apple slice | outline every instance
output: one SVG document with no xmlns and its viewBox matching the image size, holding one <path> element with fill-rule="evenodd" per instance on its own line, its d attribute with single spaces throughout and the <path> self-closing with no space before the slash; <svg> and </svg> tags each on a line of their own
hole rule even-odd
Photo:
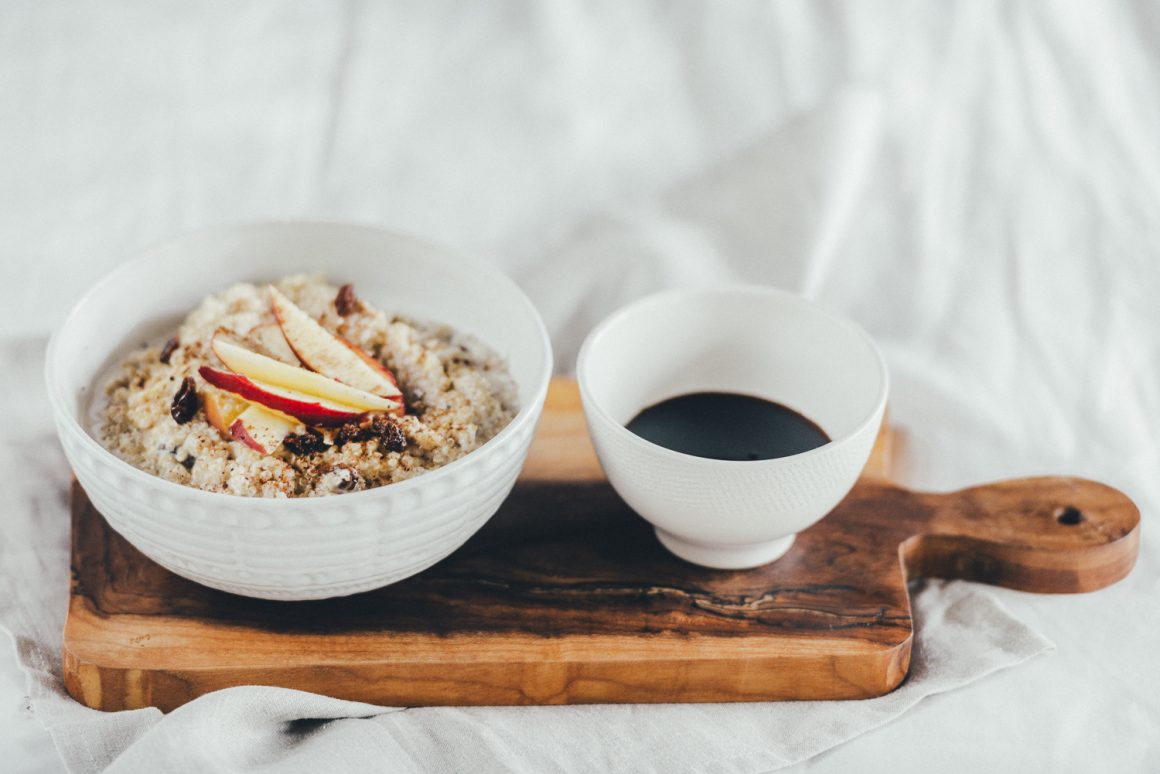
<svg viewBox="0 0 1160 774">
<path fill-rule="evenodd" d="M 202 389 L 202 402 L 207 420 L 212 426 L 227 436 L 231 435 L 231 427 L 236 419 L 248 408 L 250 404 L 230 393 L 225 392 L 216 388 L 207 386 Z"/>
<path fill-rule="evenodd" d="M 260 347 L 262 351 L 275 359 L 288 364 L 296 366 L 300 365 L 300 361 L 285 339 L 280 327 L 277 323 L 266 323 L 255 327 L 246 336 Z"/>
<path fill-rule="evenodd" d="M 401 408 L 401 402 L 391 400 L 354 388 L 323 375 L 294 365 L 290 365 L 251 351 L 229 341 L 221 335 L 215 335 L 211 345 L 214 352 L 229 369 L 252 380 L 301 393 L 366 411 L 394 412 Z"/>
<path fill-rule="evenodd" d="M 270 454 L 278 448 L 287 435 L 293 432 L 298 423 L 282 414 L 266 409 L 259 405 L 250 405 L 230 424 L 230 433 L 233 438 L 260 453 L 266 455 Z"/>
<path fill-rule="evenodd" d="M 294 417 L 308 425 L 325 426 L 337 426 L 366 414 L 365 410 L 318 398 L 311 395 L 252 380 L 245 376 L 212 368 L 203 365 L 199 370 L 201 377 L 213 386 L 265 407 Z"/>
<path fill-rule="evenodd" d="M 401 394 L 394 377 L 383 365 L 351 343 L 336 337 L 274 287 L 270 286 L 272 309 L 287 342 L 304 365 L 313 370 L 361 390 L 387 398 L 398 398 Z"/>
<path fill-rule="evenodd" d="M 372 356 L 363 349 L 345 338 L 340 336 L 335 336 L 336 340 L 346 347 L 372 369 L 378 372 L 389 382 L 400 398 L 401 398 L 401 392 L 395 375 L 380 361 Z"/>
</svg>

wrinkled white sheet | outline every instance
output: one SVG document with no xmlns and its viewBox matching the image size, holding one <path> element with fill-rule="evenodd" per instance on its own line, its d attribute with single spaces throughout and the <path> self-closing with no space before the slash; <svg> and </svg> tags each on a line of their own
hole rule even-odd
<svg viewBox="0 0 1160 774">
<path fill-rule="evenodd" d="M 931 489 L 1031 473 L 1072 473 L 1108 481 L 1136 498 L 1145 516 L 1141 561 L 1130 579 L 1099 594 L 1055 598 L 994 591 L 1011 612 L 1057 644 L 1055 653 L 920 704 L 899 720 L 809 761 L 806 767 L 832 771 L 917 769 L 1138 770 L 1154 765 L 1160 750 L 1160 560 L 1150 523 L 1160 502 L 1160 14 L 1151 3 L 953 3 L 855 2 L 542 4 L 109 3 L 15 2 L 0 9 L 0 328 L 4 339 L 4 467 L 45 483 L 19 502 L 48 518 L 64 518 L 59 454 L 48 443 L 35 365 L 44 334 L 93 280 L 142 245 L 188 227 L 255 218 L 311 216 L 361 219 L 439 239 L 492 257 L 524 283 L 547 317 L 564 368 L 590 324 L 624 300 L 661 286 L 741 279 L 793 286 L 856 318 L 883 344 L 893 374 L 893 417 L 911 432 L 906 481 Z M 33 769 L 58 765 L 45 736 L 28 712 L 14 656 L 0 655 L 0 758 Z M 57 578 L 64 545 L 37 558 L 45 578 Z M 0 595 L 12 583 L 0 567 Z"/>
<path fill-rule="evenodd" d="M 14 509 L 0 525 L 0 566 L 5 568 L 0 624 L 20 642 L 19 659 L 30 675 L 30 702 L 69 768 L 76 772 L 169 770 L 194 773 L 260 768 L 307 772 L 330 769 L 339 760 L 343 770 L 459 771 L 470 761 L 472 771 L 537 771 L 554 767 L 583 773 L 625 768 L 677 774 L 711 769 L 741 774 L 783 767 L 811 757 L 896 719 L 927 697 L 961 688 L 1051 649 L 1051 643 L 1008 612 L 994 597 L 969 584 L 931 585 L 915 596 L 916 645 L 906 685 L 887 696 L 862 702 L 813 702 L 772 704 L 525 708 L 436 708 L 407 710 L 356 704 L 284 689 L 240 687 L 208 695 L 165 717 L 156 709 L 104 714 L 82 708 L 63 693 L 57 664 L 66 572 L 67 519 L 60 518 L 67 477 L 49 475 L 16 480 L 8 493 Z M 681 203 L 700 210 L 725 194 L 738 201 L 769 192 L 769 171 L 782 170 L 780 187 L 812 178 L 813 159 L 842 151 L 850 172 L 865 172 L 878 115 L 873 99 L 846 97 L 778 130 L 748 152 L 745 174 L 732 159 L 697 185 L 683 185 Z M 526 278 L 545 310 L 568 310 L 568 299 L 544 297 L 567 290 L 568 266 L 600 259 L 618 241 L 633 243 L 656 229 L 640 221 L 587 229 L 577 242 L 544 266 L 539 280 Z M 40 469 L 64 471 L 44 410 L 21 411 L 32 421 L 8 438 L 2 452 L 13 468 L 31 439 L 38 439 Z M 4 349 L 15 379 L 1 384 L 14 397 L 0 400 L 16 407 L 28 397 L 44 400 L 23 382 L 38 371 L 39 340 Z M 830 212 L 864 176 L 852 173 L 834 187 L 819 186 L 818 209 Z M 763 222 L 758 211 L 734 206 L 732 227 L 714 229 L 714 233 L 739 235 Z M 583 301 L 594 294 L 585 290 L 575 300 Z"/>
</svg>

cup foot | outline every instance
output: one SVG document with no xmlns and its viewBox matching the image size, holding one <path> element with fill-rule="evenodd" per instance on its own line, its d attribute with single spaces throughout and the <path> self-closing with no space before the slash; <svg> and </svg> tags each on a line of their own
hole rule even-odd
<svg viewBox="0 0 1160 774">
<path fill-rule="evenodd" d="M 735 545 L 706 544 L 690 542 L 656 527 L 657 537 L 665 548 L 680 558 L 694 564 L 717 569 L 745 569 L 757 567 L 772 562 L 785 554 L 793 544 L 796 535 L 792 535 L 772 541 Z"/>
</svg>

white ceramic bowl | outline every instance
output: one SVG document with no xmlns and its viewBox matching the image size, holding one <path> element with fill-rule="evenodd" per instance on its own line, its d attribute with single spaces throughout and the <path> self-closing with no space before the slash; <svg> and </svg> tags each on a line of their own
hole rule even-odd
<svg viewBox="0 0 1160 774">
<path fill-rule="evenodd" d="M 690 562 L 715 568 L 746 568 L 771 562 L 789 550 L 795 534 L 821 519 L 849 492 L 867 461 L 881 423 L 888 392 L 888 373 L 877 347 L 862 329 L 788 292 L 762 287 L 736 287 L 708 290 L 678 290 L 647 297 L 614 313 L 591 332 L 579 353 L 577 373 L 588 428 L 603 467 L 613 487 L 632 508 L 655 526 L 659 539 L 671 552 Z M 692 456 L 654 445 L 624 427 L 641 409 L 678 395 L 705 391 L 742 393 L 780 402 L 818 423 L 833 440 L 820 448 L 784 458 L 753 461 L 726 461 Z"/>
<path fill-rule="evenodd" d="M 552 368 L 551 346 L 539 314 L 517 286 L 493 266 L 410 238 L 363 226 L 298 222 L 225 227 L 182 236 L 155 247 L 102 279 L 76 306 L 48 345 L 46 378 L 59 436 L 78 480 L 110 525 L 150 558 L 174 572 L 208 586 L 253 597 L 284 600 L 327 598 L 373 589 L 417 573 L 456 550 L 492 516 L 511 489 L 522 466 L 545 399 Z M 87 413 L 102 387 L 102 376 L 131 349 L 148 340 L 161 341 L 202 298 L 240 280 L 263 281 L 300 271 L 324 271 L 333 282 L 354 282 L 358 293 L 379 308 L 445 323 L 479 338 L 507 359 L 519 389 L 520 413 L 496 437 L 463 458 L 411 480 L 364 491 L 318 498 L 261 499 L 206 492 L 170 482 L 136 469 L 106 450 L 90 433 Z"/>
</svg>

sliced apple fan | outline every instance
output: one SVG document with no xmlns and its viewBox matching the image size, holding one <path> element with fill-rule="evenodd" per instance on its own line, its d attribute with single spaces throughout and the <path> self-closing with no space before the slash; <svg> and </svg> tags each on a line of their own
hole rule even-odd
<svg viewBox="0 0 1160 774">
<path fill-rule="evenodd" d="M 220 333 L 215 335 L 210 346 L 229 371 L 202 365 L 198 372 L 211 387 L 205 390 L 203 401 L 207 420 L 221 432 L 263 454 L 271 454 L 300 423 L 316 426 L 338 426 L 372 412 L 402 415 L 405 410 L 395 376 L 381 363 L 351 342 L 331 333 L 271 285 L 269 292 L 277 324 L 260 325 L 249 334 L 254 343 L 268 354 L 252 351 Z"/>
</svg>

